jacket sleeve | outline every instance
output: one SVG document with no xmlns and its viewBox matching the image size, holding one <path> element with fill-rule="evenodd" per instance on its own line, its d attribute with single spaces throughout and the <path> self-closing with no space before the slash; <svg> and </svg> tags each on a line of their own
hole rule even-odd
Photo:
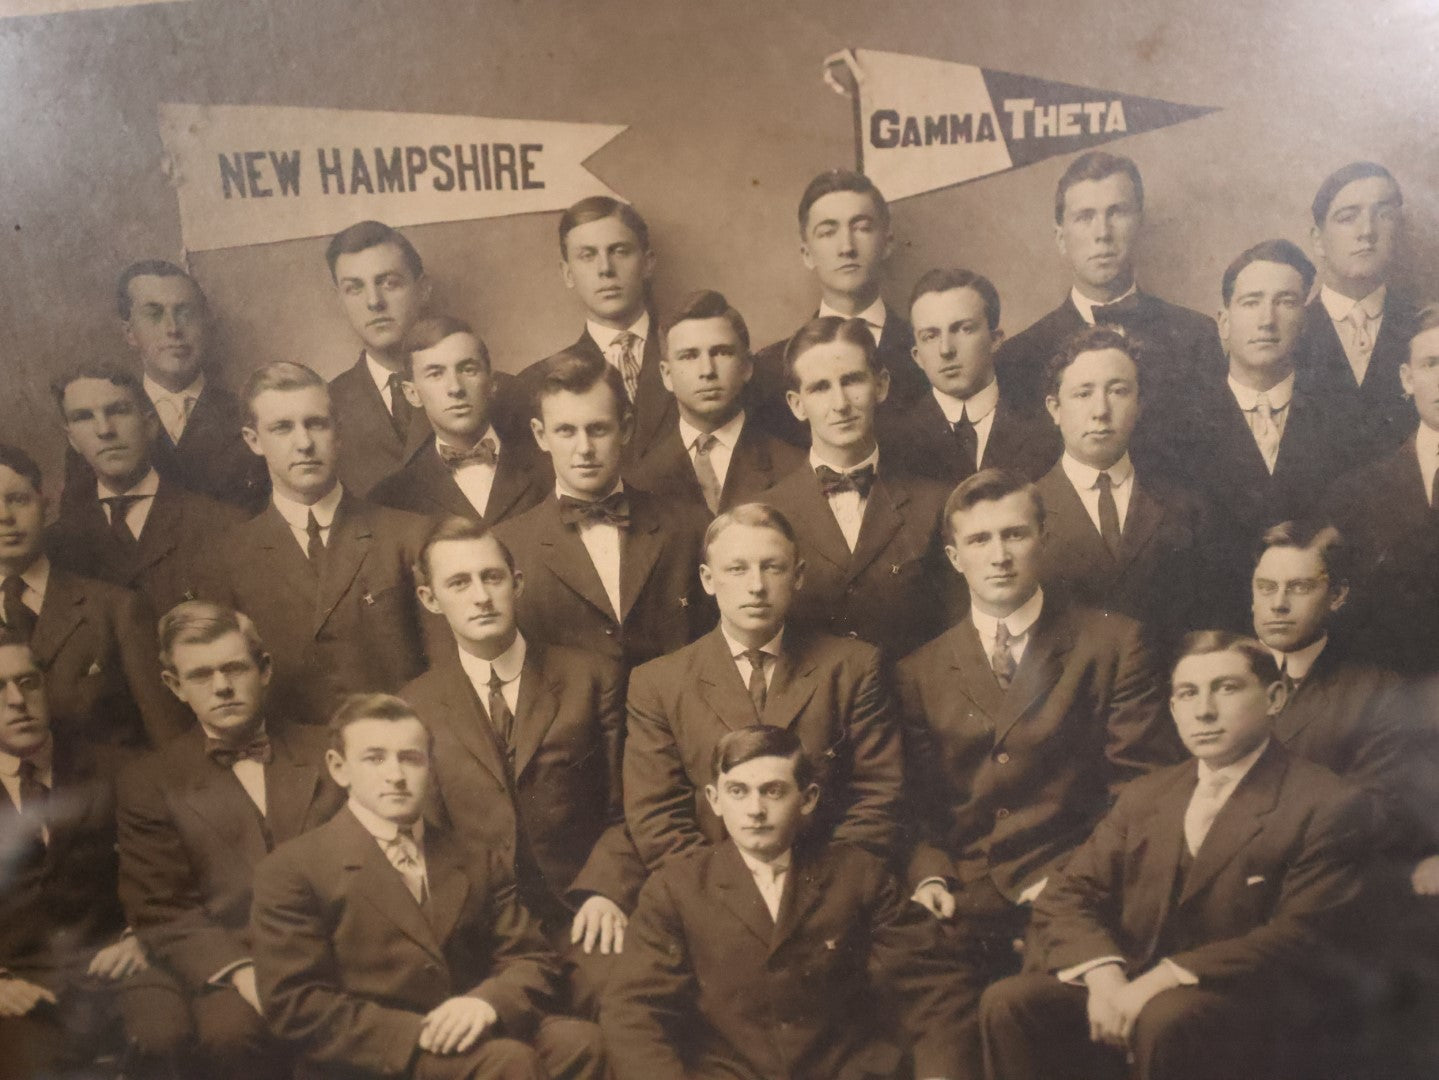
<svg viewBox="0 0 1439 1080">
<path fill-rule="evenodd" d="M 913 887 L 930 878 L 952 879 L 954 863 L 945 851 L 945 815 L 948 811 L 949 798 L 940 774 L 940 749 L 926 715 L 922 692 L 911 666 L 915 661 L 907 661 L 898 666 L 896 677 L 896 696 L 904 759 L 903 843 L 908 852 L 908 884 Z"/>
<path fill-rule="evenodd" d="M 624 802 L 626 819 L 635 845 L 646 866 L 653 869 L 672 856 L 705 843 L 695 812 L 696 791 L 688 776 L 653 671 L 647 666 L 637 669 L 631 676 L 628 700 L 628 725 L 624 755 Z"/>
<path fill-rule="evenodd" d="M 1050 880 L 1035 903 L 1032 921 L 1033 937 L 1039 947 L 1039 958 L 1045 970 L 1055 973 L 1103 957 L 1127 955 L 1117 940 L 1125 884 L 1123 866 L 1131 803 L 1122 797 L 1112 811 L 1099 822 L 1090 837 L 1071 854 L 1061 872 Z"/>
<path fill-rule="evenodd" d="M 521 905 L 514 879 L 495 853 L 488 858 L 487 874 L 488 900 L 486 919 L 492 939 L 491 968 L 486 978 L 466 993 L 484 1000 L 495 1008 L 505 1034 L 524 1040 L 532 1035 L 544 1014 L 554 1012 L 561 978 L 557 960 L 540 930 L 538 921 Z"/>
<path fill-rule="evenodd" d="M 834 840 L 853 843 L 886 860 L 892 858 L 899 846 L 898 821 L 903 769 L 903 744 L 893 702 L 881 676 L 879 651 L 870 652 L 854 695 L 847 724 L 850 755 L 846 814 L 835 830 Z"/>
<path fill-rule="evenodd" d="M 140 594 L 126 589 L 113 615 L 113 629 L 126 681 L 141 717 L 149 745 L 157 748 L 189 727 L 193 720 L 188 710 L 165 686 L 160 677 L 159 650 L 156 632 L 157 619 Z"/>
<path fill-rule="evenodd" d="M 1139 775 L 1185 760 L 1186 756 L 1166 707 L 1163 678 L 1151 654 L 1144 644 L 1138 624 L 1126 622 L 1115 646 L 1117 650 L 1116 669 L 1106 717 L 1107 735 L 1105 753 L 1108 766 L 1111 801 L 1123 784 Z"/>
</svg>

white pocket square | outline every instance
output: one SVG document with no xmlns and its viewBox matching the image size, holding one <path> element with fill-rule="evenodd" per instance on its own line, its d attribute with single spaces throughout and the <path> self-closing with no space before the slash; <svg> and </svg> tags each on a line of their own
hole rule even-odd
<svg viewBox="0 0 1439 1080">
<path fill-rule="evenodd" d="M 1246 885 L 1251 886 L 1262 883 L 1267 879 L 1262 875 L 1254 875 L 1248 877 L 1246 880 Z"/>
<path fill-rule="evenodd" d="M 97 660 L 92 662 L 87 672 L 87 676 L 94 676 L 100 674 L 102 670 L 99 661 Z"/>
</svg>

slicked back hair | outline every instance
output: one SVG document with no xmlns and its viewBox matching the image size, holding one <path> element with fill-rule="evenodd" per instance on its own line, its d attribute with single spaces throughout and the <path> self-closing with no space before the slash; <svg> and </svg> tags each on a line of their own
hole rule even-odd
<svg viewBox="0 0 1439 1080">
<path fill-rule="evenodd" d="M 730 324 L 746 353 L 751 349 L 751 343 L 748 328 L 743 318 L 721 293 L 713 290 L 701 290 L 688 295 L 664 322 L 663 329 L 666 339 L 675 326 L 685 321 L 723 318 Z"/>
<path fill-rule="evenodd" d="M 141 380 L 129 369 L 108 361 L 100 360 L 83 361 L 71 367 L 51 381 L 51 392 L 63 420 L 65 420 L 64 401 L 65 392 L 72 383 L 84 379 L 93 379 L 107 382 L 125 391 L 130 395 L 137 410 L 143 415 L 154 415 L 154 405 L 144 390 Z"/>
<path fill-rule="evenodd" d="M 991 332 L 998 330 L 1001 310 L 999 293 L 989 279 L 971 270 L 938 268 L 927 271 L 916 282 L 910 294 L 908 310 L 912 316 L 914 306 L 921 297 L 933 293 L 941 293 L 966 288 L 975 291 L 983 301 L 988 326 Z"/>
<path fill-rule="evenodd" d="M 1288 548 L 1314 551 L 1319 555 L 1328 576 L 1331 591 L 1350 584 L 1353 575 L 1354 559 L 1352 548 L 1337 527 L 1324 521 L 1291 521 L 1276 524 L 1265 531 L 1256 550 L 1254 561 L 1256 567 L 1263 555 L 1272 548 Z"/>
<path fill-rule="evenodd" d="M 872 180 L 863 174 L 850 170 L 835 169 L 820 173 L 811 180 L 802 194 L 798 208 L 798 220 L 801 236 L 807 234 L 810 210 L 818 200 L 830 194 L 841 192 L 851 192 L 869 196 L 875 207 L 880 224 L 886 228 L 890 226 L 890 211 L 886 200 Z"/>
<path fill-rule="evenodd" d="M 333 281 L 337 281 L 336 266 L 340 256 L 353 254 L 386 244 L 393 244 L 401 250 L 407 268 L 414 279 L 420 279 L 424 273 L 423 262 L 418 252 L 408 238 L 391 226 L 375 220 L 365 220 L 348 227 L 333 236 L 328 244 L 325 256 Z"/>
<path fill-rule="evenodd" d="M 613 394 L 621 423 L 632 413 L 633 408 L 625 388 L 623 377 L 618 370 L 601 357 L 566 349 L 546 360 L 531 403 L 532 415 L 542 420 L 541 406 L 544 400 L 563 392 L 583 394 L 602 382 Z"/>
<path fill-rule="evenodd" d="M 317 372 L 305 365 L 287 361 L 274 361 L 255 370 L 245 382 L 241 395 L 248 423 L 252 425 L 257 421 L 252 403 L 262 394 L 268 391 L 290 391 L 316 387 L 329 391 L 326 382 Z M 333 420 L 333 407 L 331 413 Z"/>
<path fill-rule="evenodd" d="M 716 785 L 724 774 L 750 761 L 765 757 L 787 758 L 792 762 L 796 786 L 802 791 L 815 781 L 815 770 L 813 761 L 798 737 L 788 728 L 765 724 L 753 724 L 728 732 L 718 740 L 711 755 L 711 774 Z"/>
<path fill-rule="evenodd" d="M 457 334 L 464 334 L 474 337 L 479 347 L 480 358 L 487 372 L 492 371 L 491 359 L 487 345 L 466 321 L 448 315 L 429 315 L 422 318 L 410 327 L 402 342 L 406 377 L 413 377 L 413 354 L 436 346 L 446 339 Z"/>
<path fill-rule="evenodd" d="M 1439 329 L 1439 303 L 1429 303 L 1420 309 L 1417 315 L 1414 327 L 1409 337 L 1409 346 L 1421 334 L 1434 329 Z M 1406 363 L 1412 358 L 1412 349 L 1411 354 L 1406 356 Z"/>
<path fill-rule="evenodd" d="M 1138 207 L 1141 212 L 1144 206 L 1144 188 L 1140 171 L 1132 159 L 1100 150 L 1092 150 L 1082 154 L 1069 165 L 1058 181 L 1055 198 L 1055 224 L 1062 224 L 1064 219 L 1065 202 L 1068 190 L 1076 184 L 1085 181 L 1100 181 L 1118 173 L 1130 178 Z"/>
<path fill-rule="evenodd" d="M 1225 270 L 1221 284 L 1221 294 L 1224 305 L 1228 306 L 1233 298 L 1237 278 L 1244 269 L 1256 262 L 1271 262 L 1290 266 L 1301 275 L 1306 298 L 1315 280 L 1316 268 L 1301 249 L 1290 241 L 1283 239 L 1271 239 L 1257 244 L 1240 254 Z"/>
<path fill-rule="evenodd" d="M 427 746 L 433 750 L 433 733 L 431 728 L 411 705 L 396 695 L 376 692 L 350 694 L 341 703 L 327 724 L 330 740 L 330 747 L 343 758 L 345 754 L 344 732 L 350 726 L 361 721 L 376 720 L 391 722 L 400 722 L 412 719 L 420 723 L 426 734 Z"/>
<path fill-rule="evenodd" d="M 568 259 L 567 244 L 568 235 L 577 227 L 610 217 L 617 217 L 635 236 L 641 250 L 648 253 L 651 249 L 649 228 L 645 220 L 631 205 L 609 196 L 598 195 L 585 198 L 573 204 L 562 213 L 558 228 L 559 245 L 562 257 Z"/>
<path fill-rule="evenodd" d="M 1281 679 L 1277 662 L 1270 651 L 1262 643 L 1251 637 L 1224 630 L 1201 630 L 1188 633 L 1182 640 L 1170 669 L 1170 680 L 1172 685 L 1174 673 L 1182 661 L 1190 656 L 1203 655 L 1233 651 L 1246 658 L 1250 670 L 1266 688 Z"/>
<path fill-rule="evenodd" d="M 39 496 L 43 494 L 41 470 L 33 458 L 22 449 L 11 444 L 0 443 L 0 465 L 11 470 L 29 482 Z"/>
<path fill-rule="evenodd" d="M 1064 371 L 1073 364 L 1080 355 L 1090 352 L 1114 349 L 1126 354 L 1133 363 L 1136 370 L 1136 379 L 1142 394 L 1142 353 L 1138 344 L 1121 329 L 1101 324 L 1084 328 L 1069 336 L 1058 351 L 1046 364 L 1044 385 L 1046 396 L 1058 397 Z"/>
<path fill-rule="evenodd" d="M 784 356 L 784 371 L 787 388 L 798 391 L 800 387 L 795 367 L 797 359 L 812 348 L 837 342 L 843 342 L 857 346 L 863 350 L 867 366 L 877 375 L 882 369 L 875 340 L 864 320 L 857 318 L 844 318 L 837 316 L 821 316 L 812 319 L 799 329 L 786 345 Z"/>
<path fill-rule="evenodd" d="M 188 600 L 177 604 L 162 616 L 158 625 L 159 654 L 162 668 L 175 674 L 174 651 L 177 645 L 210 644 L 231 632 L 240 634 L 245 642 L 252 658 L 257 665 L 263 664 L 267 657 L 266 649 L 253 621 L 245 614 L 223 605 L 201 600 Z"/>
<path fill-rule="evenodd" d="M 1376 177 L 1386 179 L 1394 185 L 1401 207 L 1403 202 L 1402 191 L 1392 173 L 1383 165 L 1368 161 L 1356 161 L 1342 166 L 1324 179 L 1317 190 L 1311 208 L 1312 217 L 1316 227 L 1323 227 L 1334 200 L 1343 188 L 1356 181 Z"/>
<path fill-rule="evenodd" d="M 117 281 L 116 292 L 116 301 L 117 313 L 122 321 L 129 321 L 133 311 L 133 298 L 130 293 L 130 285 L 135 278 L 144 276 L 167 277 L 180 277 L 188 281 L 193 288 L 202 306 L 207 306 L 207 298 L 196 280 L 185 270 L 176 264 L 166 260 L 151 259 L 138 261 L 131 264 L 122 271 Z"/>
<path fill-rule="evenodd" d="M 703 538 L 700 561 L 707 563 L 711 545 L 729 528 L 737 525 L 769 529 L 781 535 L 790 545 L 797 561 L 798 547 L 796 534 L 791 524 L 779 510 L 765 503 L 753 502 L 738 505 L 716 516 L 708 526 Z"/>
<path fill-rule="evenodd" d="M 516 566 L 512 553 L 508 547 L 488 523 L 453 515 L 439 521 L 427 533 L 418 553 L 413 569 L 417 584 L 432 586 L 431 573 L 431 552 L 436 545 L 446 542 L 475 542 L 491 539 L 498 545 L 505 563 L 511 574 L 515 574 Z"/>
<path fill-rule="evenodd" d="M 1045 520 L 1045 507 L 1037 488 L 1028 478 L 1013 469 L 1003 468 L 987 468 L 973 474 L 960 483 L 947 497 L 943 512 L 943 535 L 947 545 L 956 543 L 954 517 L 969 510 L 979 503 L 1000 501 L 1013 494 L 1025 493 L 1031 501 L 1039 530 L 1043 531 Z"/>
</svg>

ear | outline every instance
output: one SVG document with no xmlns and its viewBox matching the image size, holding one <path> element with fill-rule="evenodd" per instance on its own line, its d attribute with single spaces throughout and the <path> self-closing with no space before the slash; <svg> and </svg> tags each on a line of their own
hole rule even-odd
<svg viewBox="0 0 1439 1080">
<path fill-rule="evenodd" d="M 891 382 L 891 376 L 889 370 L 882 366 L 876 374 L 876 405 L 883 403 L 887 398 L 890 390 Z"/>
<path fill-rule="evenodd" d="M 718 790 L 715 784 L 712 783 L 705 786 L 704 793 L 707 801 L 712 811 L 717 818 L 722 818 L 721 809 L 719 803 L 719 795 Z"/>
<path fill-rule="evenodd" d="M 1215 315 L 1219 336 L 1221 341 L 1227 348 L 1230 329 L 1230 319 L 1227 307 L 1220 309 Z"/>
<path fill-rule="evenodd" d="M 642 256 L 641 269 L 642 279 L 646 282 L 650 282 L 657 264 L 657 256 L 653 249 L 646 250 Z"/>
<path fill-rule="evenodd" d="M 161 427 L 158 415 L 151 408 L 142 412 L 142 424 L 147 444 L 153 444 L 158 437 Z"/>
<path fill-rule="evenodd" d="M 1323 261 L 1327 259 L 1325 248 L 1322 229 L 1317 224 L 1310 227 L 1310 237 L 1313 251 L 1318 260 Z"/>
<path fill-rule="evenodd" d="M 1046 395 L 1045 400 L 1045 408 L 1056 427 L 1060 426 L 1058 418 L 1060 406 L 1057 397 L 1053 395 Z"/>
<path fill-rule="evenodd" d="M 180 692 L 180 681 L 177 675 L 173 671 L 163 668 L 161 670 L 161 679 L 164 684 L 174 695 L 178 699 L 184 703 L 184 699 Z"/>
<path fill-rule="evenodd" d="M 634 434 L 636 425 L 635 420 L 635 410 L 629 406 L 620 419 L 620 440 L 622 446 L 628 446 Z"/>
<path fill-rule="evenodd" d="M 416 409 L 423 409 L 423 405 L 414 382 L 410 379 L 404 379 L 401 384 L 402 391 L 405 398 L 412 407 Z"/>
<path fill-rule="evenodd" d="M 348 773 L 348 764 L 345 758 L 333 748 L 328 748 L 325 753 L 325 763 L 332 778 L 339 787 L 348 791 L 350 783 Z"/>
<path fill-rule="evenodd" d="M 241 428 L 241 434 L 249 450 L 255 455 L 260 457 L 264 457 L 257 430 L 250 426 L 246 425 Z"/>
<path fill-rule="evenodd" d="M 416 585 L 416 595 L 423 607 L 432 614 L 441 615 L 441 609 L 437 601 L 432 587 L 424 584 Z"/>
<path fill-rule="evenodd" d="M 793 589 L 797 592 L 803 588 L 806 565 L 802 558 L 797 558 L 796 565 Z"/>
<path fill-rule="evenodd" d="M 996 327 L 990 332 L 991 344 L 991 348 L 997 349 L 1005 339 L 1005 333 L 1002 327 Z"/>
<path fill-rule="evenodd" d="M 567 260 L 562 259 L 560 265 L 561 274 L 562 280 L 566 288 L 572 290 L 576 287 L 575 279 Z"/>
<path fill-rule="evenodd" d="M 808 416 L 801 397 L 799 393 L 792 389 L 786 389 L 785 394 L 786 401 L 796 419 L 802 423 L 808 423 Z"/>
<path fill-rule="evenodd" d="M 817 783 L 811 783 L 802 794 L 803 801 L 800 808 L 801 816 L 808 816 L 812 815 L 818 804 L 820 796 L 820 789 Z"/>
<path fill-rule="evenodd" d="M 877 257 L 877 262 L 882 263 L 888 260 L 892 252 L 894 245 L 894 235 L 892 227 L 892 223 L 885 226 L 883 236 Z"/>
<path fill-rule="evenodd" d="M 673 395 L 674 389 L 671 378 L 669 361 L 666 357 L 658 361 L 663 387 Z"/>
<path fill-rule="evenodd" d="M 1268 703 L 1266 714 L 1271 717 L 1277 716 L 1282 710 L 1287 701 L 1288 693 L 1283 681 L 1276 681 L 1267 688 L 1266 693 Z"/>
<path fill-rule="evenodd" d="M 1054 227 L 1054 236 L 1057 249 L 1061 257 L 1067 258 L 1067 245 L 1062 224 L 1057 223 Z"/>
<path fill-rule="evenodd" d="M 1401 385 L 1404 395 L 1408 398 L 1412 398 L 1414 394 L 1412 370 L 1408 362 L 1403 362 L 1399 369 L 1399 374 Z"/>
<path fill-rule="evenodd" d="M 743 373 L 742 385 L 748 385 L 753 376 L 754 368 L 753 355 L 746 350 L 743 355 L 743 359 L 741 362 Z"/>
<path fill-rule="evenodd" d="M 530 420 L 530 428 L 533 436 L 539 448 L 544 452 L 548 454 L 550 451 L 546 437 L 546 430 L 542 419 L 533 416 Z"/>
<path fill-rule="evenodd" d="M 126 320 L 122 321 L 123 335 L 126 342 L 132 349 L 138 350 L 140 347 L 139 342 L 133 328 L 133 315 L 131 320 Z"/>
<path fill-rule="evenodd" d="M 513 596 L 516 601 L 522 596 L 525 586 L 525 578 L 522 571 L 517 569 L 512 573 L 513 583 Z"/>
<path fill-rule="evenodd" d="M 714 573 L 707 563 L 701 562 L 698 568 L 700 581 L 705 593 L 711 596 L 715 595 Z"/>
<path fill-rule="evenodd" d="M 803 264 L 810 272 L 814 271 L 816 267 L 816 261 L 806 241 L 802 237 L 800 245 L 800 253 Z"/>
<path fill-rule="evenodd" d="M 1349 585 L 1340 585 L 1333 590 L 1329 603 L 1329 610 L 1331 614 L 1336 613 L 1342 608 L 1347 601 L 1349 593 Z"/>
<path fill-rule="evenodd" d="M 273 664 L 272 657 L 267 653 L 262 653 L 258 662 L 260 673 L 262 687 L 269 687 L 273 674 Z"/>
<path fill-rule="evenodd" d="M 419 305 L 422 310 L 428 309 L 432 297 L 433 291 L 431 279 L 423 273 L 417 281 L 417 292 L 419 300 Z"/>
<path fill-rule="evenodd" d="M 964 571 L 959 558 L 959 550 L 957 546 L 953 544 L 946 544 L 943 549 L 945 553 L 946 557 L 953 569 L 963 577 Z"/>
</svg>

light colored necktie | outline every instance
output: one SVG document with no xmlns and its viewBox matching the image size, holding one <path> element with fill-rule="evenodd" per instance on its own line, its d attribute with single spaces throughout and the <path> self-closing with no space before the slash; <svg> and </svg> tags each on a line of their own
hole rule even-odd
<svg viewBox="0 0 1439 1080">
<path fill-rule="evenodd" d="M 1350 325 L 1352 346 L 1356 354 L 1361 357 L 1367 359 L 1372 351 L 1373 345 L 1373 337 L 1370 330 L 1370 315 L 1361 305 L 1356 304 L 1345 318 Z"/>
<path fill-rule="evenodd" d="M 994 648 L 990 658 L 991 666 L 1001 690 L 1007 690 L 1011 684 L 1018 666 L 1011 650 L 1012 637 L 1005 623 L 1001 620 L 997 626 Z"/>
<path fill-rule="evenodd" d="M 1250 411 L 1250 424 L 1253 435 L 1264 459 L 1268 471 L 1272 473 L 1277 462 L 1280 438 L 1274 410 L 1270 404 L 1267 394 L 1259 393 L 1255 408 Z"/>
<path fill-rule="evenodd" d="M 156 410 L 160 417 L 167 434 L 172 442 L 178 444 L 193 409 L 196 398 L 192 395 L 185 395 L 181 397 L 162 397 L 156 403 Z"/>
<path fill-rule="evenodd" d="M 1227 776 L 1216 774 L 1208 777 L 1198 785 L 1185 814 L 1184 825 L 1185 841 L 1191 856 L 1197 855 L 1222 805 L 1222 797 L 1230 782 Z"/>
<path fill-rule="evenodd" d="M 397 831 L 396 836 L 384 843 L 384 851 L 389 861 L 401 874 L 409 890 L 417 903 L 424 904 L 426 892 L 424 877 L 420 867 L 418 845 L 414 837 L 412 829 L 408 827 L 400 827 Z"/>
<path fill-rule="evenodd" d="M 721 494 L 721 485 L 710 454 L 719 441 L 713 434 L 703 434 L 696 439 L 694 445 L 694 469 L 706 504 L 711 514 L 718 514 Z"/>
<path fill-rule="evenodd" d="M 765 676 L 765 664 L 766 654 L 760 649 L 747 649 L 741 654 L 751 668 L 748 683 L 748 691 L 753 703 L 757 722 L 762 718 L 767 698 L 767 684 Z"/>
<path fill-rule="evenodd" d="M 621 331 L 612 341 L 609 352 L 609 359 L 618 369 L 622 375 L 626 391 L 632 404 L 636 398 L 641 362 L 636 349 L 639 340 L 638 336 L 628 331 Z"/>
</svg>

